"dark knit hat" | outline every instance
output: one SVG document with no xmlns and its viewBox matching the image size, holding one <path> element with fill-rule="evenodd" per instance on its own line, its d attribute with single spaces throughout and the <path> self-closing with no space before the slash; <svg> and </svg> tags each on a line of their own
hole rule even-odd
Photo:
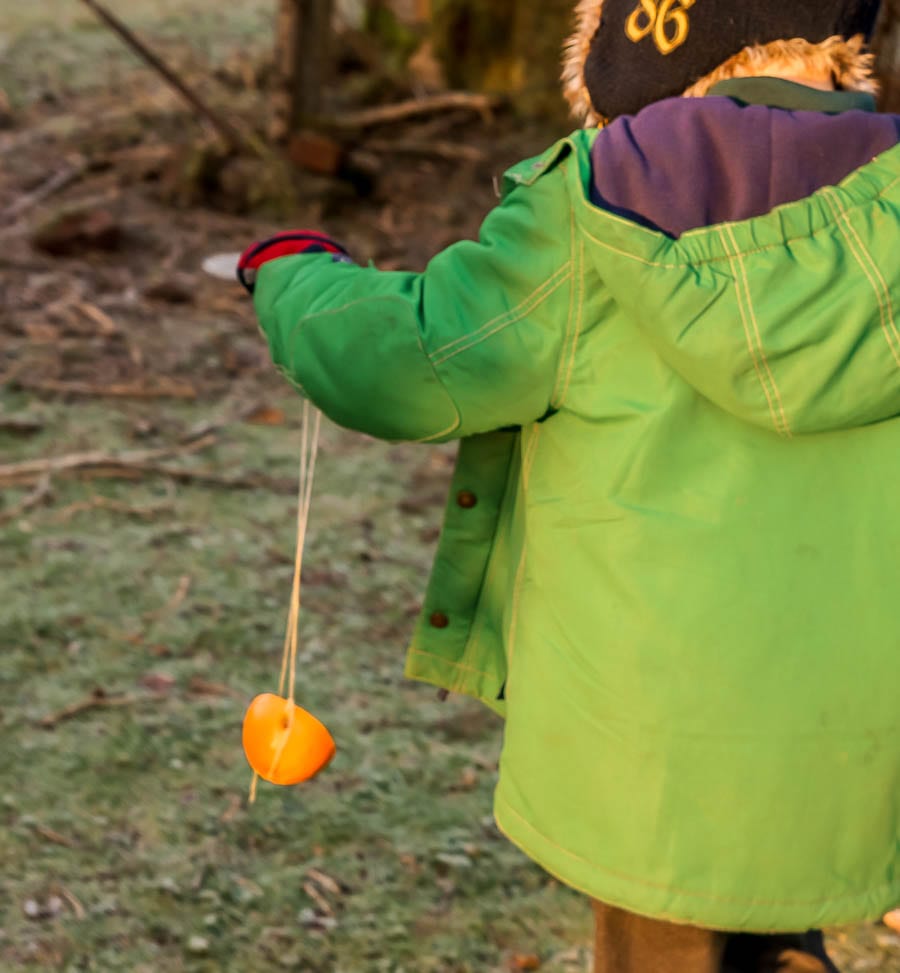
<svg viewBox="0 0 900 973">
<path fill-rule="evenodd" d="M 747 46 L 797 38 L 817 44 L 837 35 L 848 39 L 859 34 L 871 37 L 881 0 L 755 0 L 742 3 L 735 0 L 595 0 L 600 11 L 599 25 L 589 44 L 584 65 L 584 81 L 596 112 L 609 119 L 625 114 L 633 114 L 654 101 L 678 95 Z"/>
</svg>

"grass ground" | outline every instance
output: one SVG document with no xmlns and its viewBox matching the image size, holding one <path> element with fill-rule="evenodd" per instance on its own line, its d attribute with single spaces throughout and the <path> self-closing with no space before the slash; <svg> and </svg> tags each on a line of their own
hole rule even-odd
<svg viewBox="0 0 900 973">
<path fill-rule="evenodd" d="M 540 954 L 547 970 L 583 969 L 571 948 L 587 937 L 587 910 L 500 840 L 490 819 L 490 797 L 500 729 L 485 710 L 459 699 L 439 704 L 431 690 L 403 683 L 400 664 L 440 512 L 434 495 L 446 474 L 447 454 L 381 444 L 326 429 L 309 547 L 300 672 L 300 699 L 330 725 L 340 754 L 324 777 L 307 787 L 282 791 L 263 785 L 257 805 L 246 807 L 247 774 L 238 735 L 245 700 L 275 684 L 290 571 L 292 497 L 266 490 L 244 493 L 197 487 L 57 485 L 54 506 L 19 520 L 4 531 L 0 567 L 3 733 L 0 847 L 8 911 L 0 940 L 1 969 L 138 970 L 482 971 L 499 967 L 507 953 Z M 53 430 L 29 443 L 1 442 L 3 456 L 43 455 L 90 446 L 128 446 L 128 432 L 147 410 L 82 407 L 41 411 Z M 221 470 L 251 469 L 292 477 L 298 430 L 242 424 L 203 460 Z M 71 506 L 98 496 L 144 508 L 166 504 L 165 514 L 130 518 Z M 127 706 L 89 709 L 48 729 L 41 721 L 100 690 Z M 174 429 L 208 418 L 203 409 L 178 409 L 152 415 Z M 419 483 L 427 502 L 415 513 L 408 502 L 410 482 Z M 27 404 L 3 397 L 6 411 Z"/>
<path fill-rule="evenodd" d="M 93 87 L 113 87 L 139 63 L 80 0 L 43 0 L 32 4 L 10 3 L 0 4 L 0 85 L 17 105 L 39 94 L 45 97 L 61 97 Z M 245 54 L 266 49 L 272 42 L 274 1 L 252 0 L 239 4 L 224 4 L 210 0 L 131 0 L 127 3 L 109 2 L 107 7 L 154 44 L 163 44 L 170 59 L 202 57 L 213 64 L 239 49 Z"/>
<path fill-rule="evenodd" d="M 100 258 L 52 260 L 7 246 L 0 255 L 0 418 L 28 419 L 32 426 L 0 426 L 0 462 L 7 463 L 91 449 L 130 450 L 167 446 L 214 417 L 230 417 L 207 450 L 176 462 L 221 477 L 264 473 L 273 486 L 246 490 L 146 473 L 126 481 L 55 477 L 41 503 L 16 514 L 32 487 L 3 489 L 0 504 L 0 969 L 154 973 L 260 973 L 284 969 L 320 973 L 474 973 L 535 969 L 555 973 L 587 970 L 590 917 L 585 902 L 544 875 L 499 836 L 489 816 L 501 727 L 484 708 L 402 680 L 402 661 L 438 531 L 453 449 L 386 445 L 327 426 L 318 471 L 308 552 L 301 641 L 300 700 L 332 728 L 340 750 L 332 767 L 312 785 L 286 791 L 263 786 L 256 806 L 246 805 L 249 774 L 240 750 L 240 724 L 246 700 L 275 686 L 291 576 L 294 496 L 280 484 L 295 479 L 299 406 L 270 369 L 254 370 L 264 356 L 247 308 L 193 274 L 191 301 L 170 307 L 140 296 L 160 267 L 253 238 L 260 226 L 196 211 L 178 214 L 131 187 L 102 185 L 90 198 L 115 199 L 128 234 L 123 253 Z M 89 93 L 129 77 L 135 65 L 77 0 L 0 7 L 0 82 L 23 115 L 90 117 L 96 106 Z M 420 263 L 451 236 L 471 233 L 492 199 L 490 174 L 419 168 L 402 172 L 381 198 L 332 215 L 332 228 L 358 240 L 381 263 Z M 176 58 L 187 46 L 209 60 L 267 43 L 271 2 L 225 7 L 207 0 L 110 4 Z M 14 373 L 36 378 L 105 382 L 167 376 L 198 386 L 197 401 L 95 399 L 36 390 L 9 378 Z M 71 148 L 63 140 L 28 142 L 12 132 L 0 172 L 0 203 L 43 181 Z M 900 972 L 900 943 L 880 927 L 840 930 L 834 941 L 847 971 Z M 114 326 L 92 333 L 78 307 L 86 303 Z M 265 406 L 247 417 L 248 399 Z"/>
</svg>

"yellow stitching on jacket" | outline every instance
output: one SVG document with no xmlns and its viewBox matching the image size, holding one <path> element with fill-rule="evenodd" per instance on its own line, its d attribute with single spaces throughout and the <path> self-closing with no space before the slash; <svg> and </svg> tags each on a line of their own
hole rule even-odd
<svg viewBox="0 0 900 973">
<path fill-rule="evenodd" d="M 788 438 L 792 438 L 792 432 L 788 421 L 779 389 L 765 352 L 757 319 L 753 305 L 746 268 L 743 260 L 739 255 L 737 258 L 743 279 L 747 307 L 754 330 L 758 350 L 776 398 L 783 426 L 783 432 Z M 736 251 L 737 249 L 737 241 L 734 234 L 733 228 L 730 224 L 726 227 Z"/>
<path fill-rule="evenodd" d="M 482 602 L 498 569 L 501 560 L 496 556 L 496 549 L 501 537 L 510 533 L 509 520 L 501 520 L 498 511 L 497 526 L 493 533 L 473 613 L 473 620 L 461 657 L 463 661 L 472 658 L 480 650 L 485 626 L 483 621 L 479 625 L 478 620 L 482 613 Z M 513 461 L 515 453 L 508 464 L 502 492 L 501 504 L 505 501 L 510 485 L 510 478 L 517 465 Z M 519 439 L 519 449 L 521 449 L 521 433 Z"/>
<path fill-rule="evenodd" d="M 875 283 L 876 291 L 876 296 L 879 300 L 879 306 L 887 317 L 887 321 L 896 343 L 900 344 L 900 338 L 894 318 L 893 305 L 890 293 L 890 289 L 882 275 L 879 267 L 856 230 L 843 206 L 828 192 L 828 198 L 838 209 L 840 214 L 839 218 L 846 226 L 856 241 L 861 252 L 867 259 L 870 267 L 882 288 L 880 296 Z M 896 361 L 897 357 L 896 344 L 891 346 Z M 881 297 L 885 298 L 883 308 L 880 299 Z"/>
<path fill-rule="evenodd" d="M 769 389 L 766 382 L 754 347 L 745 309 L 738 275 L 735 269 L 735 261 L 733 256 L 730 264 L 737 302 L 747 345 L 761 387 L 766 398 L 775 430 L 780 433 L 779 418 Z M 718 231 L 724 247 L 728 248 L 724 229 L 720 228 Z"/>
<path fill-rule="evenodd" d="M 481 601 L 491 586 L 500 564 L 500 559 L 496 555 L 497 546 L 501 541 L 506 539 L 505 535 L 509 533 L 509 520 L 500 523 L 491 538 L 491 545 L 487 557 L 486 565 L 472 615 L 472 623 L 469 629 L 469 635 L 463 648 L 462 659 L 469 659 L 478 654 L 481 648 L 485 625 L 481 609 Z M 507 471 L 506 481 L 503 486 L 503 496 L 504 500 L 509 486 L 509 471 Z M 515 464 L 510 463 L 510 469 Z"/>
<path fill-rule="evenodd" d="M 573 860 L 599 871 L 639 886 L 677 894 L 685 897 L 704 901 L 746 904 L 747 900 L 735 897 L 710 895 L 699 893 L 669 885 L 637 878 L 626 873 L 589 861 L 557 843 L 542 833 L 506 801 L 498 796 L 496 804 L 508 812 L 545 843 Z M 830 897 L 826 899 L 806 900 L 775 900 L 751 898 L 752 903 L 769 906 L 816 906 L 846 901 L 856 901 L 864 896 L 858 895 L 840 898 Z M 868 890 L 865 897 L 895 887 L 896 882 L 886 882 L 881 886 Z M 499 820 L 498 825 L 504 834 L 509 837 Z M 565 884 L 574 885 L 569 879 L 565 879 Z M 517 847 L 521 844 L 510 838 Z M 545 863 L 541 863 L 542 867 L 549 871 Z"/>
<path fill-rule="evenodd" d="M 391 301 L 399 301 L 408 307 L 408 302 L 398 295 L 386 294 L 384 295 L 370 295 L 354 299 L 341 306 L 313 313 L 300 318 L 292 330 L 292 334 L 299 327 L 314 320 L 339 314 L 344 312 L 358 305 L 381 299 Z"/>
<path fill-rule="evenodd" d="M 428 436 L 410 440 L 411 443 L 420 444 L 426 444 L 435 442 L 450 435 L 458 430 L 461 424 L 461 420 L 457 419 L 452 425 L 441 431 Z"/>
<path fill-rule="evenodd" d="M 496 679 L 497 674 L 478 669 L 460 662 L 455 662 L 444 656 L 413 647 L 408 648 L 408 654 L 417 655 L 439 660 L 444 664 L 453 668 L 463 670 L 487 677 Z"/>
<path fill-rule="evenodd" d="M 550 405 L 557 409 L 559 402 L 557 395 L 562 377 L 564 365 L 566 358 L 570 334 L 574 319 L 575 311 L 575 292 L 578 274 L 573 265 L 573 275 L 571 279 L 571 292 L 569 310 L 564 338 L 552 394 L 550 398 Z M 574 210 L 570 205 L 570 260 L 574 261 L 575 250 L 575 225 Z"/>
<path fill-rule="evenodd" d="M 648 260 L 637 255 L 620 249 L 592 235 L 588 230 L 584 229 L 584 235 L 603 248 L 647 266 L 665 269 L 679 269 L 686 266 L 691 266 L 693 263 L 663 263 Z"/>
<path fill-rule="evenodd" d="M 506 639 L 507 679 L 507 688 L 511 678 L 511 664 L 515 652 L 521 594 L 524 579 L 527 551 L 527 529 L 522 540 L 522 548 L 515 576 L 510 611 L 510 621 Z M 544 426 L 538 423 L 531 425 L 531 434 L 522 461 L 522 476 L 523 492 L 527 492 L 529 486 L 531 472 L 536 458 L 538 445 Z"/>
<path fill-rule="evenodd" d="M 433 359 L 433 364 L 437 367 L 470 350 L 512 325 L 517 323 L 539 307 L 555 293 L 558 288 L 568 280 L 571 275 L 571 261 L 560 269 L 566 272 L 559 280 L 555 281 L 550 289 L 542 294 L 534 293 L 532 302 L 526 307 L 520 306 L 516 309 L 517 313 L 515 317 L 500 322 L 490 331 L 485 333 L 483 328 L 465 337 L 473 339 L 470 343 L 456 349 L 440 358 Z"/>
<path fill-rule="evenodd" d="M 564 402 L 568 393 L 573 372 L 578 345 L 583 325 L 585 290 L 585 246 L 584 241 L 580 241 L 579 250 L 578 272 L 579 294 L 573 342 L 564 384 L 559 404 Z"/>
<path fill-rule="evenodd" d="M 832 198 L 830 193 L 826 193 L 825 198 L 833 213 L 835 226 L 846 242 L 848 247 L 857 263 L 863 271 L 873 289 L 879 307 L 880 323 L 886 341 L 896 363 L 900 368 L 900 355 L 892 339 L 891 333 L 888 327 L 886 310 L 876 281 L 867 268 L 859 252 L 847 232 L 842 226 L 842 216 L 846 219 L 847 215 Z"/>
<path fill-rule="evenodd" d="M 522 480 L 524 489 L 528 489 L 530 481 L 530 475 L 534 462 L 538 443 L 543 425 L 538 423 L 533 423 L 529 428 L 530 432 L 528 441 L 522 461 Z"/>
<path fill-rule="evenodd" d="M 521 594 L 525 571 L 527 548 L 527 536 L 522 543 L 522 548 L 515 578 L 510 611 L 510 621 L 506 639 L 507 649 L 507 688 L 511 680 L 513 656 L 515 652 Z"/>
<path fill-rule="evenodd" d="M 474 331 L 465 333 L 431 353 L 437 364 L 454 356 L 457 352 L 446 355 L 443 354 L 458 345 L 478 338 L 487 330 L 499 324 L 487 337 L 509 324 L 519 320 L 526 315 L 531 308 L 531 304 L 545 291 L 549 288 L 551 293 L 569 275 L 570 261 L 560 267 L 546 280 L 527 296 L 519 305 L 502 313 L 484 324 Z"/>
<path fill-rule="evenodd" d="M 890 293 L 890 289 L 883 276 L 877 263 L 854 227 L 846 214 L 842 212 L 842 219 L 858 243 L 863 254 L 868 260 L 871 268 L 881 285 L 890 327 L 895 339 L 900 343 L 900 333 L 897 328 L 893 310 L 893 304 Z"/>
<path fill-rule="evenodd" d="M 440 439 L 453 433 L 462 426 L 462 417 L 461 412 L 455 400 L 439 376 L 425 348 L 420 331 L 414 320 L 413 324 L 420 350 L 423 356 L 428 363 L 436 381 L 453 407 L 456 417 L 456 421 L 444 430 L 419 439 L 413 441 L 424 444 Z"/>
<path fill-rule="evenodd" d="M 501 313 L 482 325 L 473 332 L 467 332 L 461 335 L 433 351 L 432 355 L 436 357 L 453 348 L 457 345 L 467 341 L 509 316 L 517 315 L 524 306 L 528 304 L 538 295 L 553 284 L 556 278 L 566 270 L 568 264 L 564 264 L 533 291 L 528 294 L 517 306 Z"/>
<path fill-rule="evenodd" d="M 602 247 L 627 258 L 648 266 L 666 269 L 679 269 L 702 266 L 729 261 L 735 256 L 746 257 L 776 249 L 795 243 L 812 239 L 819 231 L 827 228 L 831 224 L 827 223 L 809 232 L 791 237 L 786 237 L 764 246 L 742 250 L 732 255 L 730 251 L 724 256 L 692 259 L 667 263 L 651 261 L 630 252 L 619 249 L 593 235 L 587 229 L 581 228 L 584 235 Z M 892 180 L 877 193 L 854 204 L 852 209 L 858 209 L 883 199 L 900 181 L 899 176 Z M 609 220 L 657 237 L 659 233 L 611 214 L 606 213 Z M 718 227 L 702 227 L 694 231 L 689 231 L 683 238 L 695 233 L 702 233 L 718 229 Z M 597 207 L 581 197 L 582 205 L 593 212 L 597 212 Z M 833 189 L 834 193 L 847 192 L 838 187 Z M 832 208 L 832 222 L 837 222 L 837 218 Z M 798 205 L 803 201 L 799 201 L 789 206 Z M 672 241 L 677 247 L 680 241 Z M 763 219 L 766 217 L 758 217 L 754 219 Z M 845 212 L 851 212 L 849 207 Z"/>
</svg>

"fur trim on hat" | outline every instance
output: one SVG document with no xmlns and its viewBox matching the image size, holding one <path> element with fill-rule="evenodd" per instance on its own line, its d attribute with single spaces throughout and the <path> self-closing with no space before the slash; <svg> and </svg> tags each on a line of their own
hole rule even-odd
<svg viewBox="0 0 900 973">
<path fill-rule="evenodd" d="M 594 111 L 584 78 L 584 67 L 588 57 L 591 43 L 600 25 L 603 0 L 579 0 L 576 10 L 576 30 L 565 46 L 562 77 L 564 96 L 569 103 L 572 115 L 582 121 L 585 127 L 592 127 L 601 120 Z"/>
<path fill-rule="evenodd" d="M 726 79 L 766 75 L 831 73 L 837 88 L 850 91 L 878 93 L 879 87 L 874 75 L 874 55 L 867 51 L 863 36 L 858 36 L 847 40 L 836 35 L 817 45 L 799 38 L 748 46 L 686 89 L 682 96 L 697 97 L 705 95 L 715 84 Z M 605 122 L 594 110 L 584 79 L 584 68 L 593 39 L 600 25 L 603 0 L 579 0 L 576 10 L 576 30 L 565 46 L 562 78 L 564 95 L 570 106 L 572 115 L 581 121 L 584 127 L 592 127 Z"/>
<path fill-rule="evenodd" d="M 875 55 L 866 51 L 862 35 L 847 40 L 836 35 L 817 45 L 801 39 L 781 40 L 762 45 L 748 46 L 691 86 L 682 94 L 686 97 L 704 96 L 718 82 L 728 79 L 772 74 L 777 76 L 815 74 L 832 75 L 836 89 L 877 94 L 879 86 L 873 75 Z"/>
</svg>

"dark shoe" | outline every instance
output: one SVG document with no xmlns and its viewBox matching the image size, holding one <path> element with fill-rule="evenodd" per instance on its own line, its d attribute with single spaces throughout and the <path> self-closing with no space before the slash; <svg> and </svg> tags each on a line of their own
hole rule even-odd
<svg viewBox="0 0 900 973">
<path fill-rule="evenodd" d="M 840 973 L 825 951 L 824 936 L 818 930 L 802 934 L 763 935 L 737 934 L 730 936 L 726 947 L 722 973 Z"/>
</svg>

